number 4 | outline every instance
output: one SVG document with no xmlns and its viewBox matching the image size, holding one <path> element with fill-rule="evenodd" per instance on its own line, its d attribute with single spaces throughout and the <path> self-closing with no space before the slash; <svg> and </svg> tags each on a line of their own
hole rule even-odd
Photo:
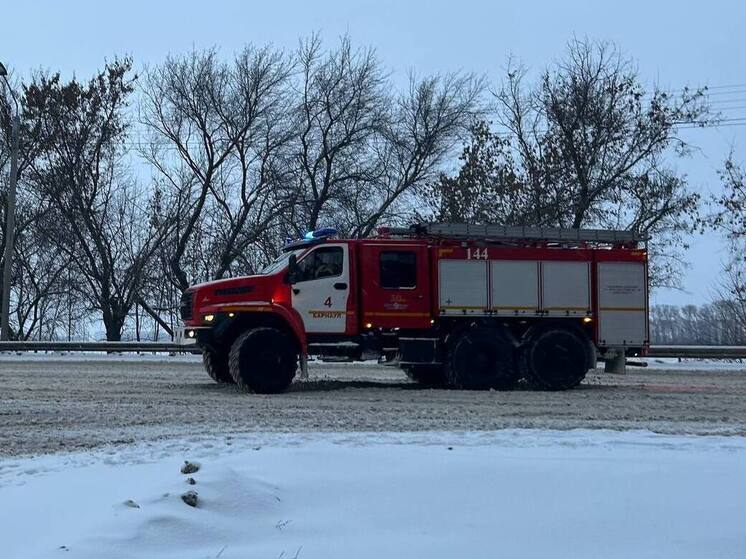
<svg viewBox="0 0 746 559">
<path fill-rule="evenodd" d="M 324 306 L 330 307 L 332 306 L 332 302 L 331 297 L 327 297 L 323 304 L 324 304 Z"/>
</svg>

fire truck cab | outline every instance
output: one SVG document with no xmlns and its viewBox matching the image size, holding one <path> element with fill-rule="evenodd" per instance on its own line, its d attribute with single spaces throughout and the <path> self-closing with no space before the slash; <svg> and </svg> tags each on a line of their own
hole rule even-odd
<svg viewBox="0 0 746 559">
<path fill-rule="evenodd" d="M 450 224 L 427 224 L 379 230 L 378 237 L 363 239 L 336 239 L 333 229 L 320 230 L 286 246 L 281 255 L 258 275 L 214 281 L 190 287 L 182 296 L 181 307 L 185 339 L 194 339 L 202 350 L 205 366 L 212 379 L 262 393 L 282 392 L 290 385 L 298 369 L 305 373 L 307 355 L 336 356 L 357 360 L 380 357 L 400 366 L 410 378 L 427 385 L 466 389 L 508 389 L 523 381 L 539 389 L 556 390 L 577 386 L 597 361 L 598 354 L 612 350 L 631 355 L 643 354 L 649 344 L 647 253 L 640 240 L 628 231 L 590 230 Z"/>
</svg>

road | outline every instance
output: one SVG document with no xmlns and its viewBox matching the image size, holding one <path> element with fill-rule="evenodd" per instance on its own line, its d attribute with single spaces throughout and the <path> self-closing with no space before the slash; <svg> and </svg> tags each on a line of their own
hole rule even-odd
<svg viewBox="0 0 746 559">
<path fill-rule="evenodd" d="M 406 379 L 397 369 L 375 365 L 311 363 L 309 380 L 296 382 L 288 393 L 270 396 L 241 393 L 233 386 L 212 384 L 195 356 L 172 357 L 72 356 L 0 356 L 0 457 L 87 449 L 110 443 L 128 443 L 165 437 L 235 433 L 250 431 L 277 432 L 306 431 L 451 431 L 514 428 L 570 429 L 574 428 L 643 429 L 665 433 L 718 434 L 746 434 L 746 365 L 725 370 L 681 371 L 633 368 L 625 377 L 593 371 L 576 390 L 555 393 L 520 390 L 505 392 L 476 392 L 424 389 Z"/>
</svg>

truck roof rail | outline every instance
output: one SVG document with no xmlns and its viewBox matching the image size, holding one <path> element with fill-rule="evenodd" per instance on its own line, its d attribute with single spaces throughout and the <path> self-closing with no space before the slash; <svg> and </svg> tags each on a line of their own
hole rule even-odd
<svg viewBox="0 0 746 559">
<path fill-rule="evenodd" d="M 403 228 L 388 228 L 388 234 L 396 236 L 422 236 L 488 240 L 489 241 L 525 241 L 566 242 L 586 242 L 610 244 L 620 244 L 644 242 L 647 238 L 632 231 L 603 229 L 582 229 L 526 226 L 481 225 L 457 223 L 422 223 Z"/>
</svg>

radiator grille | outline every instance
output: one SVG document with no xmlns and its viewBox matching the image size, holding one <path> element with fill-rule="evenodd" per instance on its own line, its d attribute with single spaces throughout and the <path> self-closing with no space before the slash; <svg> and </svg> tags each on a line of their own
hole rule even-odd
<svg viewBox="0 0 746 559">
<path fill-rule="evenodd" d="M 186 292 L 181 296 L 180 307 L 180 315 L 182 320 L 190 320 L 193 315 L 193 292 Z"/>
</svg>

